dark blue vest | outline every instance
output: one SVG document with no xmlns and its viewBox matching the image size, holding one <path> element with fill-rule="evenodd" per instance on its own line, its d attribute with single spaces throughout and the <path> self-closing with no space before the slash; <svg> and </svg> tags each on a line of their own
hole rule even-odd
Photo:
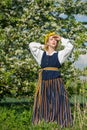
<svg viewBox="0 0 87 130">
<path fill-rule="evenodd" d="M 41 68 L 50 67 L 55 67 L 60 68 L 61 67 L 61 63 L 60 65 L 58 58 L 58 53 L 57 52 L 52 55 L 51 56 L 46 54 L 46 52 L 44 52 L 42 57 L 41 64 Z M 46 80 L 53 79 L 61 77 L 60 71 L 55 71 L 43 70 L 42 75 L 42 80 Z"/>
</svg>

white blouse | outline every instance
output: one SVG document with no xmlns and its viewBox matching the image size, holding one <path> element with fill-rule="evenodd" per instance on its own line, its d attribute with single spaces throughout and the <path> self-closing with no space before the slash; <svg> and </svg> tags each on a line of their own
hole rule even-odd
<svg viewBox="0 0 87 130">
<path fill-rule="evenodd" d="M 60 64 L 64 63 L 64 62 L 68 57 L 73 49 L 73 45 L 71 44 L 69 39 L 66 39 L 62 37 L 61 40 L 61 45 L 64 46 L 64 49 L 59 51 L 58 52 L 58 57 Z M 44 49 L 44 45 L 40 44 L 42 43 L 31 42 L 30 44 L 29 42 L 29 47 L 32 54 L 35 59 L 40 66 L 41 64 L 41 62 L 42 56 L 44 52 L 43 47 Z M 58 51 L 55 51 L 50 55 L 52 55 L 56 52 Z"/>
</svg>

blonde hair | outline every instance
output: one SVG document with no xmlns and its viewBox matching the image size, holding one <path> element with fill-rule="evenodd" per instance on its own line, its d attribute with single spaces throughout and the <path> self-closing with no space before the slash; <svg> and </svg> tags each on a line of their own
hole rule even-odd
<svg viewBox="0 0 87 130">
<path fill-rule="evenodd" d="M 47 34 L 46 34 L 44 42 L 45 42 L 44 50 L 47 51 L 48 49 L 48 47 L 47 43 L 49 39 L 50 36 L 58 36 L 55 32 L 51 32 Z M 56 47 L 55 50 L 57 47 L 56 45 Z"/>
</svg>

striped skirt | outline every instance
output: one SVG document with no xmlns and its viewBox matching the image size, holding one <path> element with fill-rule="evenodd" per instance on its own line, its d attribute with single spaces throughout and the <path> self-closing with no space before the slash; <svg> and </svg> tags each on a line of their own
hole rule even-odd
<svg viewBox="0 0 87 130">
<path fill-rule="evenodd" d="M 70 106 L 69 100 L 65 89 L 64 86 L 63 82 L 61 78 L 56 78 L 58 79 L 46 80 L 42 80 L 41 89 L 41 93 L 39 97 L 39 91 L 37 94 L 34 101 L 33 116 L 32 120 L 33 124 L 37 124 L 41 121 L 44 120 L 46 122 L 56 122 L 62 127 L 60 128 L 64 127 L 67 127 L 72 126 L 73 123 L 72 118 Z"/>
</svg>

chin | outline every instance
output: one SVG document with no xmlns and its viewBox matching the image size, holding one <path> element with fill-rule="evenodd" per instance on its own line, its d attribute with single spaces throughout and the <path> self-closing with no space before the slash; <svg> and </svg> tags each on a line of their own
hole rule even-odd
<svg viewBox="0 0 87 130">
<path fill-rule="evenodd" d="M 55 45 L 51 46 L 55 48 L 57 46 Z"/>
</svg>

